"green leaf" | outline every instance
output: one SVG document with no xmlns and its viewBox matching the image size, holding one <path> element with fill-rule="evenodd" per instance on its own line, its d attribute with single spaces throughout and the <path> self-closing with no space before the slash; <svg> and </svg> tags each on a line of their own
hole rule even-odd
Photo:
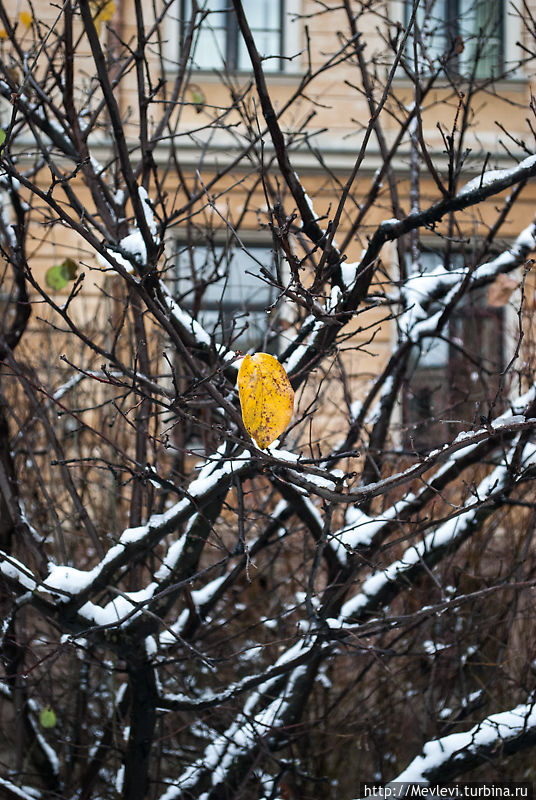
<svg viewBox="0 0 536 800">
<path fill-rule="evenodd" d="M 55 291 L 61 291 L 67 284 L 69 280 L 68 276 L 62 265 L 55 265 L 47 270 L 45 277 L 46 284 Z"/>
<path fill-rule="evenodd" d="M 50 267 L 45 274 L 45 283 L 51 288 L 56 291 L 60 291 L 66 286 L 68 282 L 74 280 L 77 272 L 78 266 L 74 260 L 70 258 L 66 258 L 61 264 Z"/>
<path fill-rule="evenodd" d="M 46 705 L 41 711 L 39 715 L 39 722 L 43 728 L 52 728 L 56 726 L 57 720 L 56 714 L 50 705 Z"/>
<path fill-rule="evenodd" d="M 0 150 L 2 147 L 6 139 L 6 131 L 0 128 Z"/>
<path fill-rule="evenodd" d="M 201 88 L 196 84 L 192 84 L 187 88 L 189 89 L 194 107 L 197 113 L 200 113 L 203 109 L 205 105 L 206 101 L 205 95 Z"/>
</svg>

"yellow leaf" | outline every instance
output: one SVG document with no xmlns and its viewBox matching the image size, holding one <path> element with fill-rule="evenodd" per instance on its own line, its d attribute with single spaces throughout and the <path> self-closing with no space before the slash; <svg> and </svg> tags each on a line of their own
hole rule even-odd
<svg viewBox="0 0 536 800">
<path fill-rule="evenodd" d="M 21 11 L 19 14 L 19 19 L 22 24 L 28 28 L 30 28 L 33 22 L 33 18 L 31 13 L 28 11 Z"/>
<path fill-rule="evenodd" d="M 3 28 L 1 29 L 0 30 L 0 39 L 6 39 L 8 38 L 8 34 L 6 30 Z"/>
<path fill-rule="evenodd" d="M 98 15 L 101 21 L 109 21 L 112 17 L 116 10 L 116 6 L 114 0 L 107 0 L 102 6 L 100 10 Z"/>
<path fill-rule="evenodd" d="M 270 444 L 286 429 L 292 418 L 294 402 L 294 392 L 283 366 L 271 355 L 264 353 L 257 353 L 252 356 L 246 355 L 242 362 L 238 374 L 238 387 L 243 419 L 246 430 L 255 440 L 260 448 L 265 448 Z"/>
<path fill-rule="evenodd" d="M 116 10 L 116 6 L 114 0 L 90 0 L 90 6 L 92 11 L 94 23 L 98 34 L 100 35 L 102 23 L 109 21 L 112 17 Z"/>
</svg>

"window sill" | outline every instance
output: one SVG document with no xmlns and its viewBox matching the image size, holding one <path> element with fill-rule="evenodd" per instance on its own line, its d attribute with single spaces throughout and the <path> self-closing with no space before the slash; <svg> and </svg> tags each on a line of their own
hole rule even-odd
<svg viewBox="0 0 536 800">
<path fill-rule="evenodd" d="M 498 78 L 492 81 L 484 78 L 476 79 L 475 86 L 478 86 L 479 82 L 491 81 L 479 91 L 488 91 L 495 88 L 499 96 L 501 90 L 511 90 L 519 92 L 525 92 L 529 80 L 529 76 L 512 76 L 508 77 Z M 395 86 L 405 89 L 414 88 L 414 82 L 405 75 L 395 75 L 393 82 Z M 440 78 L 436 82 L 433 88 L 436 90 L 453 90 L 452 83 Z M 458 77 L 459 88 L 463 88 L 467 81 L 462 77 Z"/>
<path fill-rule="evenodd" d="M 296 70 L 291 71 L 264 72 L 267 83 L 278 85 L 288 85 L 293 86 L 301 80 L 303 76 L 303 72 Z M 202 69 L 190 71 L 190 81 L 194 83 L 198 82 L 205 85 L 221 85 L 223 80 L 222 74 L 214 70 Z M 244 83 L 248 80 L 253 80 L 253 72 L 246 70 L 235 70 L 230 72 L 231 76 L 239 81 Z M 172 76 L 176 70 L 168 69 L 168 75 Z"/>
</svg>

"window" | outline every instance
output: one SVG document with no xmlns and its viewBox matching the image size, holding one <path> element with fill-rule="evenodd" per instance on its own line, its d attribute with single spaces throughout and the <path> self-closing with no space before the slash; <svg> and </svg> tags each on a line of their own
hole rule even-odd
<svg viewBox="0 0 536 800">
<path fill-rule="evenodd" d="M 241 350 L 269 348 L 268 337 L 271 305 L 276 297 L 276 291 L 262 275 L 261 268 L 270 273 L 274 262 L 274 254 L 271 248 L 265 245 L 252 245 L 245 250 L 220 244 L 209 246 L 205 244 L 178 248 L 176 293 L 182 306 L 190 312 L 217 341 Z"/>
<path fill-rule="evenodd" d="M 239 31 L 237 20 L 228 0 L 211 0 L 207 3 L 199 3 L 204 13 L 208 11 L 195 38 L 193 48 L 193 66 L 199 69 L 212 69 L 251 70 L 247 50 Z M 275 72 L 283 70 L 284 62 L 282 58 L 285 44 L 283 34 L 284 4 L 283 0 L 243 0 L 243 8 L 253 34 L 258 51 L 266 59 L 263 63 L 264 71 Z M 191 15 L 191 0 L 180 0 L 180 42 L 184 41 L 185 34 Z"/>
<path fill-rule="evenodd" d="M 474 74 L 478 79 L 497 75 L 503 70 L 503 0 L 421 0 L 416 17 L 416 28 L 424 63 L 430 65 L 440 62 L 447 72 L 466 76 Z M 406 24 L 411 16 L 411 3 L 406 2 Z M 408 56 L 413 59 L 413 45 L 409 45 Z"/>
<path fill-rule="evenodd" d="M 504 332 L 502 308 L 488 307 L 486 290 L 477 290 L 467 294 L 444 330 L 444 338 L 423 338 L 417 359 L 409 371 L 404 399 L 404 418 L 406 425 L 408 446 L 418 451 L 441 445 L 461 431 L 481 424 L 480 417 L 486 417 L 493 403 L 497 412 L 501 407 L 501 398 L 497 397 L 504 361 Z M 425 273 L 442 262 L 442 253 L 425 252 L 421 254 L 421 268 Z M 462 254 L 455 254 L 451 259 L 452 268 L 462 266 L 464 262 Z"/>
</svg>

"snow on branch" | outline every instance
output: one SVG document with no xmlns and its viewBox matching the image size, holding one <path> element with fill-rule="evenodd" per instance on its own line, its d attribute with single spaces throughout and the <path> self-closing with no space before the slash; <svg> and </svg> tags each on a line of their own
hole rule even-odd
<svg viewBox="0 0 536 800">
<path fill-rule="evenodd" d="M 485 477 L 464 504 L 465 510 L 447 520 L 430 533 L 419 543 L 408 548 L 400 559 L 390 564 L 387 568 L 372 574 L 364 581 L 358 594 L 348 600 L 343 606 L 338 620 L 334 620 L 332 624 L 334 628 L 339 628 L 349 621 L 363 620 L 376 611 L 400 591 L 400 587 L 407 585 L 424 566 L 429 568 L 435 565 L 446 553 L 458 548 L 478 525 L 495 510 L 493 499 L 511 490 L 515 484 L 515 479 L 510 475 L 509 462 L 516 449 L 514 445 L 495 469 Z M 523 451 L 523 465 L 525 469 L 536 465 L 536 444 L 526 444 Z"/>
<path fill-rule="evenodd" d="M 376 256 L 375 251 L 387 241 L 393 241 L 411 230 L 438 222 L 448 213 L 462 210 L 477 204 L 511 187 L 536 175 L 536 154 L 526 158 L 513 168 L 506 170 L 491 171 L 487 180 L 472 181 L 454 196 L 445 199 L 421 211 L 414 211 L 402 220 L 393 219 L 381 223 L 372 239 L 367 252 L 362 262 L 371 263 L 372 255 Z"/>
<path fill-rule="evenodd" d="M 39 800 L 43 796 L 40 791 L 36 791 L 33 787 L 26 789 L 26 787 L 19 787 L 17 786 L 7 779 L 0 777 L 0 786 L 5 793 L 4 796 L 6 800 Z"/>
<path fill-rule="evenodd" d="M 467 731 L 451 734 L 439 739 L 427 742 L 422 749 L 422 754 L 416 757 L 406 769 L 393 780 L 397 782 L 442 782 L 451 780 L 481 764 L 499 756 L 509 755 L 536 744 L 536 715 L 535 702 L 532 697 L 528 702 L 511 710 L 491 715 Z"/>
<path fill-rule="evenodd" d="M 34 755 L 36 754 L 33 749 L 36 748 L 40 755 L 46 762 L 49 774 L 56 780 L 60 773 L 60 764 L 58 756 L 56 752 L 46 740 L 38 724 L 39 708 L 35 700 L 29 697 L 26 702 L 22 710 L 18 712 L 23 716 L 27 728 L 31 729 L 34 740 L 32 743 L 32 749 Z M 6 683 L 0 681 L 0 694 L 11 702 L 16 706 L 17 702 L 15 695 L 17 691 L 13 689 Z"/>
<path fill-rule="evenodd" d="M 419 477 L 440 462 L 448 460 L 457 451 L 486 440 L 490 437 L 530 430 L 536 428 L 536 418 L 518 415 L 511 418 L 506 422 L 492 425 L 475 431 L 465 431 L 458 434 L 454 440 L 440 448 L 432 451 L 419 462 L 402 471 L 394 473 L 373 483 L 358 486 L 350 491 L 342 491 L 345 485 L 343 480 L 339 480 L 331 474 L 319 475 L 317 480 L 304 470 L 307 477 L 293 471 L 293 481 L 295 486 L 325 499 L 339 503 L 352 504 L 383 495 L 395 488 L 409 484 L 414 479 Z M 337 484 L 335 489 L 331 488 L 333 483 Z M 276 461 L 273 466 L 280 466 Z"/>
<path fill-rule="evenodd" d="M 436 328 L 443 309 L 454 300 L 458 289 L 470 271 L 465 267 L 448 270 L 442 265 L 438 265 L 434 270 L 409 276 L 401 291 L 407 310 L 399 320 L 400 329 L 408 334 L 413 342 L 426 335 L 441 332 Z M 468 288 L 469 292 L 493 281 L 499 274 L 508 272 L 519 266 L 536 247 L 536 220 L 519 234 L 512 246 L 490 261 L 477 267 L 472 273 Z M 434 305 L 441 302 L 441 312 L 433 313 Z"/>
<path fill-rule="evenodd" d="M 201 347 L 206 347 L 211 345 L 211 340 L 210 336 L 200 324 L 199 322 L 192 317 L 183 309 L 179 305 L 165 286 L 162 285 L 162 297 L 174 321 L 187 332 L 189 336 L 193 336 L 196 344 Z"/>
<path fill-rule="evenodd" d="M 412 230 L 438 222 L 446 213 L 470 207 L 536 174 L 536 155 L 532 155 L 510 170 L 500 170 L 498 175 L 490 173 L 492 177 L 480 186 L 472 187 L 456 196 L 442 201 L 421 212 L 413 212 L 402 220 L 393 219 L 381 223 L 372 238 L 369 246 L 357 268 L 352 270 L 351 287 L 341 299 L 335 310 L 337 325 L 332 317 L 328 322 L 307 317 L 292 343 L 288 346 L 285 354 L 287 371 L 296 374 L 313 367 L 321 353 L 326 350 L 366 296 L 373 272 L 372 266 L 387 241 L 393 241 Z M 406 332 L 410 341 L 417 342 L 422 338 L 439 332 L 438 323 L 446 321 L 441 316 L 446 305 L 453 300 L 458 289 L 467 274 L 467 269 L 448 271 L 439 265 L 432 273 L 410 277 L 402 290 L 410 307 L 401 320 L 400 329 Z M 511 271 L 525 259 L 530 251 L 536 249 L 536 220 L 518 236 L 511 248 L 474 271 L 470 289 L 489 283 L 500 273 Z M 431 300 L 442 300 L 441 310 L 431 316 L 428 307 Z M 392 357 L 391 362 L 396 365 L 397 359 Z"/>
<path fill-rule="evenodd" d="M 266 545 L 274 543 L 273 534 L 276 540 L 285 534 L 285 521 L 297 510 L 282 500 L 270 514 L 270 521 L 262 535 L 249 542 L 246 553 L 238 551 L 239 563 L 235 565 L 223 575 L 211 581 L 201 589 L 190 591 L 192 605 L 181 609 L 177 618 L 158 636 L 158 652 L 176 646 L 177 641 L 189 626 L 192 619 L 199 621 L 203 619 L 228 588 L 232 587 L 238 573 L 247 566 L 249 559 L 254 558 Z M 177 541 L 172 544 L 156 576 L 160 581 L 158 595 L 162 592 L 166 593 L 166 586 L 172 584 L 175 590 L 185 565 L 181 564 L 180 558 L 185 549 L 187 538 L 192 534 L 199 539 L 195 529 L 197 520 L 200 516 L 206 519 L 206 513 L 194 515 L 188 526 L 186 533 Z M 156 648 L 153 642 L 148 642 L 148 651 L 151 655 Z"/>
<path fill-rule="evenodd" d="M 395 525 L 408 519 L 411 515 L 420 511 L 427 501 L 451 481 L 457 478 L 461 470 L 483 457 L 482 445 L 487 451 L 491 438 L 482 442 L 474 442 L 450 454 L 448 460 L 437 468 L 433 476 L 428 479 L 425 486 L 415 493 L 410 492 L 377 517 L 371 517 L 359 509 L 352 507 L 348 507 L 345 518 L 346 525 L 331 536 L 329 543 L 342 560 L 348 559 L 354 549 L 372 549 L 390 533 Z M 536 394 L 534 386 L 512 403 L 512 407 L 508 409 L 494 421 L 492 429 L 503 429 L 513 422 L 522 418 L 534 401 Z M 466 434 L 462 433 L 455 438 L 463 441 Z"/>
<path fill-rule="evenodd" d="M 195 787 L 203 778 L 208 779 L 213 788 L 225 782 L 238 761 L 247 760 L 258 748 L 262 740 L 275 735 L 276 729 L 285 724 L 285 714 L 292 713 L 293 695 L 298 683 L 307 671 L 307 662 L 318 650 L 318 644 L 315 639 L 311 644 L 300 640 L 285 651 L 278 659 L 271 670 L 275 673 L 278 668 L 283 668 L 290 663 L 300 663 L 292 669 L 289 676 L 281 679 L 276 675 L 264 683 L 248 697 L 242 710 L 224 733 L 208 745 L 202 757 L 192 765 L 188 767 L 173 787 L 168 789 L 158 800 L 174 800 Z"/>
<path fill-rule="evenodd" d="M 162 695 L 159 702 L 160 707 L 170 710 L 200 710 L 220 705 L 239 696 L 249 690 L 261 686 L 263 693 L 269 687 L 269 683 L 275 678 L 288 673 L 308 661 L 311 654 L 311 647 L 304 648 L 293 645 L 290 649 L 280 656 L 274 664 L 263 672 L 255 675 L 248 676 L 229 686 L 221 692 L 206 691 L 200 697 L 193 699 L 188 695 L 167 693 Z"/>
<path fill-rule="evenodd" d="M 135 555 L 153 547 L 167 535 L 175 532 L 180 524 L 190 519 L 194 512 L 228 487 L 232 479 L 248 472 L 250 468 L 249 453 L 245 450 L 240 456 L 220 463 L 210 459 L 195 481 L 190 484 L 187 495 L 165 513 L 153 515 L 145 525 L 123 531 L 117 544 L 110 548 L 103 559 L 90 570 L 81 570 L 65 565 L 50 565 L 50 574 L 44 582 L 37 587 L 38 592 L 54 595 L 56 602 L 77 606 L 81 616 L 93 625 L 114 625 L 125 616 L 136 610 L 136 606 L 149 600 L 158 588 L 158 581 L 153 581 L 143 589 L 114 599 L 104 607 L 89 602 L 89 597 L 106 588 L 114 573 L 128 564 Z M 34 590 L 37 582 L 29 578 L 22 565 L 18 565 L 15 560 L 4 556 L 0 566 L 3 573 L 18 580 L 22 588 Z M 162 577 L 173 569 L 182 552 L 182 546 L 171 546 L 158 575 Z"/>
</svg>

